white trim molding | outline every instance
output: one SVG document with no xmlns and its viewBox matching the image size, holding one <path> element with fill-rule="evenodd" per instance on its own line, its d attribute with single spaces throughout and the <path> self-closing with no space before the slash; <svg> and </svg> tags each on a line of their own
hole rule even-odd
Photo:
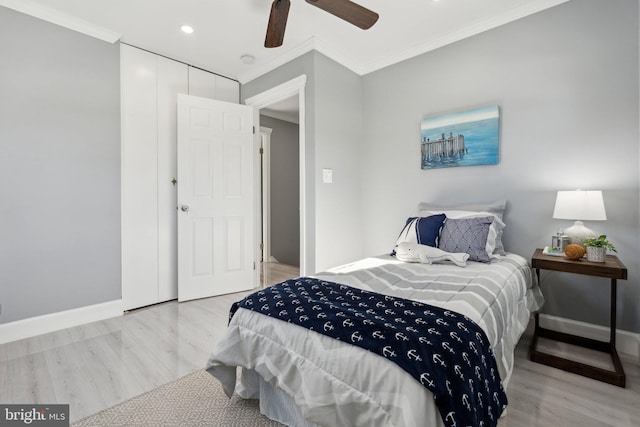
<svg viewBox="0 0 640 427">
<path fill-rule="evenodd" d="M 239 75 L 238 80 L 241 84 L 245 84 L 279 67 L 316 48 L 316 43 L 313 36 L 290 50 L 272 60 L 264 65 L 253 67 L 248 71 Z"/>
<path fill-rule="evenodd" d="M 41 5 L 29 0 L 0 0 L 0 5 L 34 17 L 101 40 L 111 43 L 115 43 L 121 38 L 121 34 L 96 25 L 90 22 L 76 17 Z"/>
<path fill-rule="evenodd" d="M 300 217 L 300 275 L 303 276 L 307 274 L 310 263 L 307 257 L 312 251 L 306 246 L 310 241 L 307 228 L 306 187 L 306 119 L 305 89 L 307 76 L 303 74 L 279 85 L 246 99 L 245 104 L 255 108 L 257 120 L 259 123 L 259 110 L 266 107 L 271 104 L 293 96 L 298 96 L 299 114 L 299 153 Z"/>
<path fill-rule="evenodd" d="M 306 87 L 307 76 L 303 74 L 266 91 L 246 99 L 244 104 L 250 105 L 258 109 L 264 108 L 271 104 L 294 95 L 296 95 Z M 300 104 L 301 109 L 304 104 Z"/>
<path fill-rule="evenodd" d="M 271 139 L 272 129 L 260 125 L 261 145 L 262 172 L 260 177 L 262 193 L 262 241 L 263 245 L 262 250 L 262 261 L 267 262 L 271 257 L 271 164 L 270 160 L 271 156 Z"/>
<path fill-rule="evenodd" d="M 420 55 L 498 27 L 567 2 L 570 0 L 534 0 L 518 6 L 512 9 L 459 30 L 444 34 L 440 37 L 400 49 L 395 49 L 388 55 L 378 57 L 369 61 L 365 61 L 355 58 L 335 43 L 327 43 L 314 37 L 309 38 L 282 55 L 261 66 L 253 68 L 249 71 L 240 75 L 238 79 L 241 84 L 245 84 L 312 50 L 315 50 L 346 67 L 358 75 L 362 76 L 400 62 Z"/>
<path fill-rule="evenodd" d="M 238 77 L 239 83 L 244 84 L 277 68 L 310 51 L 315 50 L 323 54 L 360 75 L 365 75 L 383 68 L 497 27 L 561 4 L 570 0 L 532 0 L 507 11 L 459 30 L 451 32 L 440 37 L 400 49 L 394 49 L 390 54 L 379 56 L 370 60 L 363 60 L 355 57 L 344 50 L 338 43 L 327 43 L 314 37 L 310 37 L 292 48 L 263 65 L 253 67 L 245 73 L 241 73 Z M 0 0 L 0 5 L 110 43 L 115 43 L 121 38 L 121 34 L 77 17 L 42 5 L 31 0 Z"/>
<path fill-rule="evenodd" d="M 607 327 L 554 316 L 546 314 L 540 314 L 540 326 L 557 331 L 606 342 L 609 340 L 610 329 Z M 616 348 L 618 352 L 633 356 L 640 362 L 640 334 L 617 329 L 616 334 Z"/>
<path fill-rule="evenodd" d="M 422 54 L 473 36 L 509 23 L 533 14 L 564 3 L 570 0 L 539 0 L 526 3 L 507 11 L 458 30 L 445 34 L 441 37 L 411 46 L 404 49 L 395 50 L 390 55 L 365 63 L 360 64 L 359 70 L 361 75 L 364 75 Z M 331 57 L 329 52 L 324 54 Z"/>
<path fill-rule="evenodd" d="M 123 315 L 123 310 L 122 299 L 112 301 L 44 315 L 34 317 L 3 324 L 0 324 L 0 344 L 27 338 L 63 329 L 81 325 L 88 323 L 107 319 Z"/>
</svg>

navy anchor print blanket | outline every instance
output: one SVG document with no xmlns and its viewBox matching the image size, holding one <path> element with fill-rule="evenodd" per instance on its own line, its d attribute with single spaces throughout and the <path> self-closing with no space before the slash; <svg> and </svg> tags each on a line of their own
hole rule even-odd
<svg viewBox="0 0 640 427">
<path fill-rule="evenodd" d="M 233 317 L 238 308 L 244 308 L 305 327 L 317 332 L 371 351 L 397 364 L 433 393 L 436 405 L 446 426 L 494 426 L 507 404 L 507 399 L 500 380 L 494 356 L 484 331 L 464 315 L 423 303 L 362 290 L 344 285 L 304 277 L 286 281 L 252 294 L 232 305 L 229 319 Z"/>
</svg>

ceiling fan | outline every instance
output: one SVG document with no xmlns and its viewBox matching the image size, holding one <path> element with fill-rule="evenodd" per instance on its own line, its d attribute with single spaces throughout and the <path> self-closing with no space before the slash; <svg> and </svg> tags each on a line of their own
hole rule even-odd
<svg viewBox="0 0 640 427">
<path fill-rule="evenodd" d="M 379 16 L 378 14 L 370 10 L 348 0 L 306 0 L 306 2 L 311 4 L 362 29 L 366 30 L 375 24 Z M 283 42 L 285 30 L 290 4 L 290 0 L 274 0 L 272 4 L 266 35 L 264 47 L 271 48 L 281 46 Z"/>
</svg>

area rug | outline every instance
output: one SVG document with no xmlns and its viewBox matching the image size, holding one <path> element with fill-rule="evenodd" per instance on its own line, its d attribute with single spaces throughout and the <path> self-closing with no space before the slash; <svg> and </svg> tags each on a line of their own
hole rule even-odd
<svg viewBox="0 0 640 427">
<path fill-rule="evenodd" d="M 71 423 L 75 427 L 96 426 L 115 427 L 123 426 L 150 427 L 164 426 L 168 427 L 177 426 L 274 427 L 282 425 L 263 416 L 259 411 L 258 402 L 254 400 L 245 400 L 236 395 L 229 399 L 224 393 L 218 381 L 204 370 L 200 370 L 93 415 Z"/>
</svg>

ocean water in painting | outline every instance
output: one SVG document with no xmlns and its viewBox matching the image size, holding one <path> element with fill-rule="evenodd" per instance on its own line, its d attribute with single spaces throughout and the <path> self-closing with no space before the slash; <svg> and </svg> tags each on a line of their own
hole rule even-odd
<svg viewBox="0 0 640 427">
<path fill-rule="evenodd" d="M 497 105 L 453 114 L 423 119 L 421 126 L 422 168 L 426 169 L 450 167 L 497 164 L 499 160 L 499 110 Z"/>
</svg>

